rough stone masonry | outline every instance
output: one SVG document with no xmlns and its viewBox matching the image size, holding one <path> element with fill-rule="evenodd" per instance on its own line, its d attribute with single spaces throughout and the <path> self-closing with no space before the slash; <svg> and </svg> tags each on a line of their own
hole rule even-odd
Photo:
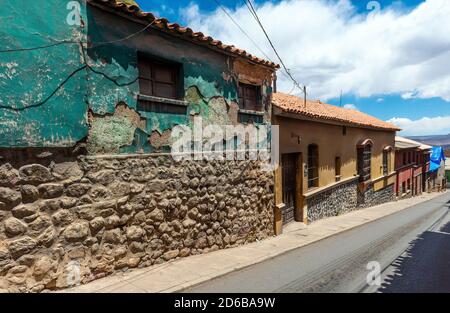
<svg viewBox="0 0 450 313">
<path fill-rule="evenodd" d="M 4 162 L 0 164 L 0 292 L 37 292 L 65 288 L 77 283 L 84 283 L 103 277 L 116 271 L 162 263 L 181 257 L 237 246 L 273 235 L 273 173 L 260 171 L 260 163 L 251 161 L 184 161 L 180 165 L 167 155 L 80 157 L 38 163 Z"/>
</svg>

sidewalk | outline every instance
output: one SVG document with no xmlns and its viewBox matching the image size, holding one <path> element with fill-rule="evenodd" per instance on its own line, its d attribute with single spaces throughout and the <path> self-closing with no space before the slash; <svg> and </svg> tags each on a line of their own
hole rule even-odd
<svg viewBox="0 0 450 313">
<path fill-rule="evenodd" d="M 292 223 L 285 228 L 282 235 L 243 246 L 180 259 L 167 263 L 143 269 L 137 269 L 124 273 L 118 273 L 90 283 L 60 292 L 105 293 L 138 292 L 142 293 L 175 292 L 252 265 L 272 258 L 289 251 L 312 243 L 395 213 L 422 202 L 430 200 L 444 193 L 432 193 L 413 198 L 385 204 L 318 221 L 307 226 L 301 223 Z"/>
</svg>

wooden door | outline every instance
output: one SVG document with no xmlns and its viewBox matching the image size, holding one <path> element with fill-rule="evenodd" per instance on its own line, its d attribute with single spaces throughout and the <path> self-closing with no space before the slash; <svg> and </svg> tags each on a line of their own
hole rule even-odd
<svg viewBox="0 0 450 313">
<path fill-rule="evenodd" d="M 286 205 L 282 212 L 282 220 L 284 225 L 289 223 L 295 220 L 296 199 L 297 187 L 297 182 L 298 154 L 283 154 L 282 157 L 282 177 L 283 203 Z"/>
</svg>

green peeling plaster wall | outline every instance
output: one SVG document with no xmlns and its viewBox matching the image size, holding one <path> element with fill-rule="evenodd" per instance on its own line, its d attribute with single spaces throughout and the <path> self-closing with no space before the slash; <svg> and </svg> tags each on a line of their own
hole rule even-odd
<svg viewBox="0 0 450 313">
<path fill-rule="evenodd" d="M 19 111 L 0 107 L 0 147 L 60 147 L 71 146 L 88 135 L 88 129 L 86 114 L 87 109 L 85 93 L 86 87 L 86 70 L 82 70 L 74 76 L 48 101 L 40 106 Z M 61 83 L 74 71 L 83 66 L 79 44 L 63 44 L 48 48 L 31 51 L 0 53 L 0 105 L 20 109 L 39 104 L 52 94 Z M 62 41 L 80 41 L 84 36 L 86 28 L 79 25 L 70 26 L 66 21 L 71 9 L 67 8 L 69 1 L 53 0 L 40 1 L 20 0 L 2 0 L 0 7 L 0 34 L 1 50 L 22 49 L 43 46 Z M 80 6 L 82 19 L 86 21 L 86 6 L 84 1 L 77 1 Z"/>
<path fill-rule="evenodd" d="M 128 153 L 137 152 L 150 152 L 155 151 L 148 142 L 148 138 L 154 132 L 162 134 L 177 125 L 190 125 L 193 115 L 201 115 L 206 123 L 209 121 L 225 125 L 230 123 L 226 111 L 222 107 L 216 108 L 210 103 L 220 103 L 217 98 L 223 99 L 224 107 L 237 101 L 237 88 L 235 79 L 224 80 L 224 73 L 230 73 L 230 58 L 210 50 L 156 31 L 146 32 L 131 39 L 112 44 L 101 44 L 123 38 L 139 31 L 145 26 L 134 23 L 112 14 L 93 7 L 88 12 L 88 22 L 89 26 L 88 37 L 93 48 L 89 50 L 89 62 L 97 72 L 105 73 L 109 77 L 91 72 L 88 75 L 89 88 L 88 95 L 89 107 L 94 115 L 93 125 L 98 125 L 97 120 L 102 120 L 102 127 L 92 127 L 88 145 L 92 147 L 98 146 L 102 147 L 111 142 L 110 132 L 101 133 L 105 123 L 115 123 L 111 128 L 117 129 L 117 122 L 107 117 L 113 114 L 118 103 L 123 102 L 132 109 L 137 110 L 137 99 L 139 92 L 137 60 L 139 53 L 148 56 L 179 64 L 182 69 L 182 82 L 184 99 L 188 101 L 189 105 L 186 114 L 169 114 L 139 111 L 140 116 L 146 120 L 146 129 L 136 128 L 133 143 L 130 145 L 123 131 L 119 131 L 122 138 L 120 152 Z M 117 141 L 112 152 L 117 152 Z M 125 130 L 127 125 L 123 124 L 121 129 Z"/>
<path fill-rule="evenodd" d="M 151 146 L 148 139 L 153 135 L 165 136 L 177 125 L 187 125 L 192 127 L 193 116 L 202 116 L 204 125 L 211 124 L 226 125 L 236 123 L 236 118 L 230 121 L 230 111 L 236 110 L 237 96 L 237 81 L 232 71 L 233 58 L 155 30 L 146 31 L 130 39 L 113 42 L 142 30 L 144 26 L 91 6 L 86 7 L 85 1 L 79 1 L 84 26 L 71 26 L 66 22 L 69 2 L 56 0 L 51 1 L 3 0 L 0 10 L 0 39 L 5 49 L 15 49 L 42 46 L 57 41 L 89 41 L 89 49 L 85 55 L 78 44 L 64 44 L 41 50 L 0 54 L 0 104 L 18 109 L 37 104 L 49 96 L 72 72 L 88 63 L 90 69 L 84 69 L 76 74 L 44 104 L 22 110 L 0 109 L 0 147 L 61 147 L 70 146 L 87 137 L 89 153 L 129 153 L 162 151 Z M 139 94 L 138 71 L 138 53 L 181 65 L 181 92 L 185 100 L 189 103 L 186 114 L 174 114 L 137 111 L 137 99 Z M 143 120 L 136 123 L 116 113 L 118 104 L 124 104 Z M 88 109 L 91 117 L 88 122 Z"/>
</svg>

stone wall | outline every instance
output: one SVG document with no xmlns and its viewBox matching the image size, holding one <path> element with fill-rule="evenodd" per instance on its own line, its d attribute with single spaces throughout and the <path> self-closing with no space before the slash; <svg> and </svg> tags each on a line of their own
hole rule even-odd
<svg viewBox="0 0 450 313">
<path fill-rule="evenodd" d="M 348 182 L 329 189 L 323 192 L 313 196 L 307 199 L 308 213 L 308 221 L 309 223 L 328 217 L 335 216 L 346 213 L 353 210 L 357 207 L 357 190 L 358 180 L 353 180 L 355 181 Z"/>
<path fill-rule="evenodd" d="M 144 267 L 183 257 L 236 246 L 273 236 L 273 174 L 260 171 L 258 162 L 202 161 L 185 161 L 176 164 L 170 156 L 132 156 L 59 158 L 55 157 L 29 162 L 16 159 L 4 159 L 0 165 L 0 291 L 39 292 L 43 290 L 65 288 L 77 281 L 77 276 L 84 283 L 127 268 Z"/>
<path fill-rule="evenodd" d="M 359 191 L 358 186 L 358 179 L 350 182 L 341 184 L 326 190 L 307 199 L 308 217 L 308 221 L 309 223 L 328 217 L 336 216 L 355 210 L 374 206 L 395 200 L 394 184 L 382 189 L 374 192 L 373 186 L 369 186 L 364 192 Z"/>
<path fill-rule="evenodd" d="M 394 185 L 391 185 L 379 190 L 375 191 L 371 184 L 364 192 L 358 191 L 358 195 L 357 202 L 359 208 L 365 208 L 374 206 L 388 202 L 395 201 L 396 199 Z"/>
</svg>

